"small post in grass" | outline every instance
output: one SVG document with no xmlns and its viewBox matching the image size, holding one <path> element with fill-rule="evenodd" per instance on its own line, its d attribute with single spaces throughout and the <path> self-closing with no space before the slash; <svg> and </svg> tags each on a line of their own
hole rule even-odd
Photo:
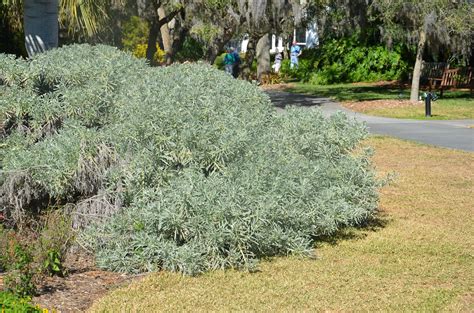
<svg viewBox="0 0 474 313">
<path fill-rule="evenodd" d="M 425 116 L 427 117 L 431 117 L 431 104 L 432 96 L 431 92 L 429 92 L 425 94 Z"/>
<path fill-rule="evenodd" d="M 425 116 L 427 117 L 431 117 L 431 103 L 432 101 L 436 101 L 438 98 L 438 97 L 435 93 L 427 92 L 429 93 L 424 93 L 425 103 Z"/>
</svg>

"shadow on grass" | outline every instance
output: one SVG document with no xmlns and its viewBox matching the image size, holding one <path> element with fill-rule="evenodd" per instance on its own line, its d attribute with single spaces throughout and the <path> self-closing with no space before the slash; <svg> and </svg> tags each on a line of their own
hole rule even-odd
<svg viewBox="0 0 474 313">
<path fill-rule="evenodd" d="M 369 220 L 359 225 L 351 227 L 347 227 L 340 230 L 334 234 L 327 236 L 320 236 L 315 238 L 315 248 L 317 248 L 323 244 L 328 244 L 334 246 L 338 244 L 342 241 L 356 240 L 360 240 L 366 238 L 369 232 L 375 232 L 380 230 L 386 227 L 390 222 L 389 217 L 381 214 L 380 215 Z"/>
<path fill-rule="evenodd" d="M 361 240 L 367 237 L 370 232 L 376 232 L 386 227 L 391 221 L 388 215 L 384 214 L 383 212 L 379 212 L 378 215 L 356 226 L 348 227 L 343 228 L 331 235 L 314 237 L 313 240 L 314 243 L 313 248 L 308 254 L 296 255 L 296 257 L 306 259 L 312 259 L 316 260 L 320 258 L 317 255 L 317 249 L 321 247 L 322 245 L 327 244 L 334 246 L 338 245 L 341 241 L 350 241 Z M 260 263 L 262 261 L 270 263 L 285 255 L 276 254 L 274 255 L 261 255 L 257 256 Z M 252 273 L 257 273 L 261 272 L 260 268 L 257 266 L 248 270 Z"/>
<path fill-rule="evenodd" d="M 313 85 L 300 83 L 296 83 L 288 86 L 284 91 L 295 93 L 299 93 L 321 97 L 331 98 L 340 101 L 366 101 L 373 100 L 396 99 L 405 100 L 409 99 L 410 93 L 410 88 L 405 84 L 394 83 L 366 85 L 354 84 L 320 85 Z M 460 90 L 454 90 L 450 91 L 445 91 L 442 99 L 450 99 L 473 98 L 472 94 L 468 91 Z M 428 91 L 428 87 L 422 86 L 420 92 Z"/>
</svg>

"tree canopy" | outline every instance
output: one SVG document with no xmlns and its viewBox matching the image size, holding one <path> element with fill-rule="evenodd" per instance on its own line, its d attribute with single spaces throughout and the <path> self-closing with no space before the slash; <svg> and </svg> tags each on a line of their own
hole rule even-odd
<svg viewBox="0 0 474 313">
<path fill-rule="evenodd" d="M 401 0 L 374 0 L 371 7 L 376 11 L 375 16 L 381 19 L 382 23 L 383 35 L 390 40 L 398 40 L 417 44 L 417 54 L 416 61 L 413 73 L 412 86 L 410 99 L 413 101 L 418 101 L 419 83 L 423 54 L 425 47 L 435 45 L 442 44 L 449 49 L 459 53 L 465 58 L 469 57 L 472 52 L 472 48 L 474 32 L 474 8 L 471 1 L 467 0 L 454 1 L 440 0 L 425 1 L 423 0 L 416 0 L 408 2 Z"/>
</svg>

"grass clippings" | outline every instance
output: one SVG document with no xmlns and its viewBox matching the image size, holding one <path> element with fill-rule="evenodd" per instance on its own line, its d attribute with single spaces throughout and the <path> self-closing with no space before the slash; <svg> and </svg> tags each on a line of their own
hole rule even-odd
<svg viewBox="0 0 474 313">
<path fill-rule="evenodd" d="M 391 109 L 389 110 L 407 108 L 419 107 L 423 106 L 421 102 L 419 103 L 413 103 L 407 100 L 384 99 L 386 100 L 357 101 L 347 101 L 341 103 L 344 107 L 357 112 L 363 113 L 367 113 L 374 110 L 383 109 Z"/>
<path fill-rule="evenodd" d="M 385 137 L 373 137 L 367 142 L 376 148 L 374 161 L 381 175 L 394 171 L 398 178 L 381 192 L 380 220 L 364 229 L 348 229 L 332 240 L 318 244 L 316 251 L 317 258 L 282 257 L 262 262 L 259 272 L 218 271 L 195 277 L 186 277 L 171 273 L 155 273 L 140 281 L 112 292 L 93 305 L 91 312 L 131 311 L 136 312 L 185 310 L 190 311 L 220 311 L 224 310 L 255 311 L 375 311 L 427 311 L 472 312 L 474 308 L 474 202 L 472 198 L 474 183 L 474 153 L 438 148 Z"/>
</svg>

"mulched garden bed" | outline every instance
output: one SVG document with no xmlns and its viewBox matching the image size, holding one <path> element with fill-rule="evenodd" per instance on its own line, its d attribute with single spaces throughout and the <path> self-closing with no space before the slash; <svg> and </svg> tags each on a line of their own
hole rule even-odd
<svg viewBox="0 0 474 313">
<path fill-rule="evenodd" d="M 33 303 L 38 305 L 42 308 L 58 312 L 84 312 L 98 299 L 106 294 L 110 290 L 126 285 L 133 280 L 143 277 L 145 275 L 130 275 L 105 271 L 96 268 L 93 264 L 92 257 L 82 253 L 71 253 L 66 260 L 65 265 L 68 270 L 68 275 L 63 278 L 54 276 L 45 278 L 40 284 L 37 295 L 32 300 Z M 3 278 L 4 274 L 0 272 L 0 291 L 3 287 Z"/>
</svg>

